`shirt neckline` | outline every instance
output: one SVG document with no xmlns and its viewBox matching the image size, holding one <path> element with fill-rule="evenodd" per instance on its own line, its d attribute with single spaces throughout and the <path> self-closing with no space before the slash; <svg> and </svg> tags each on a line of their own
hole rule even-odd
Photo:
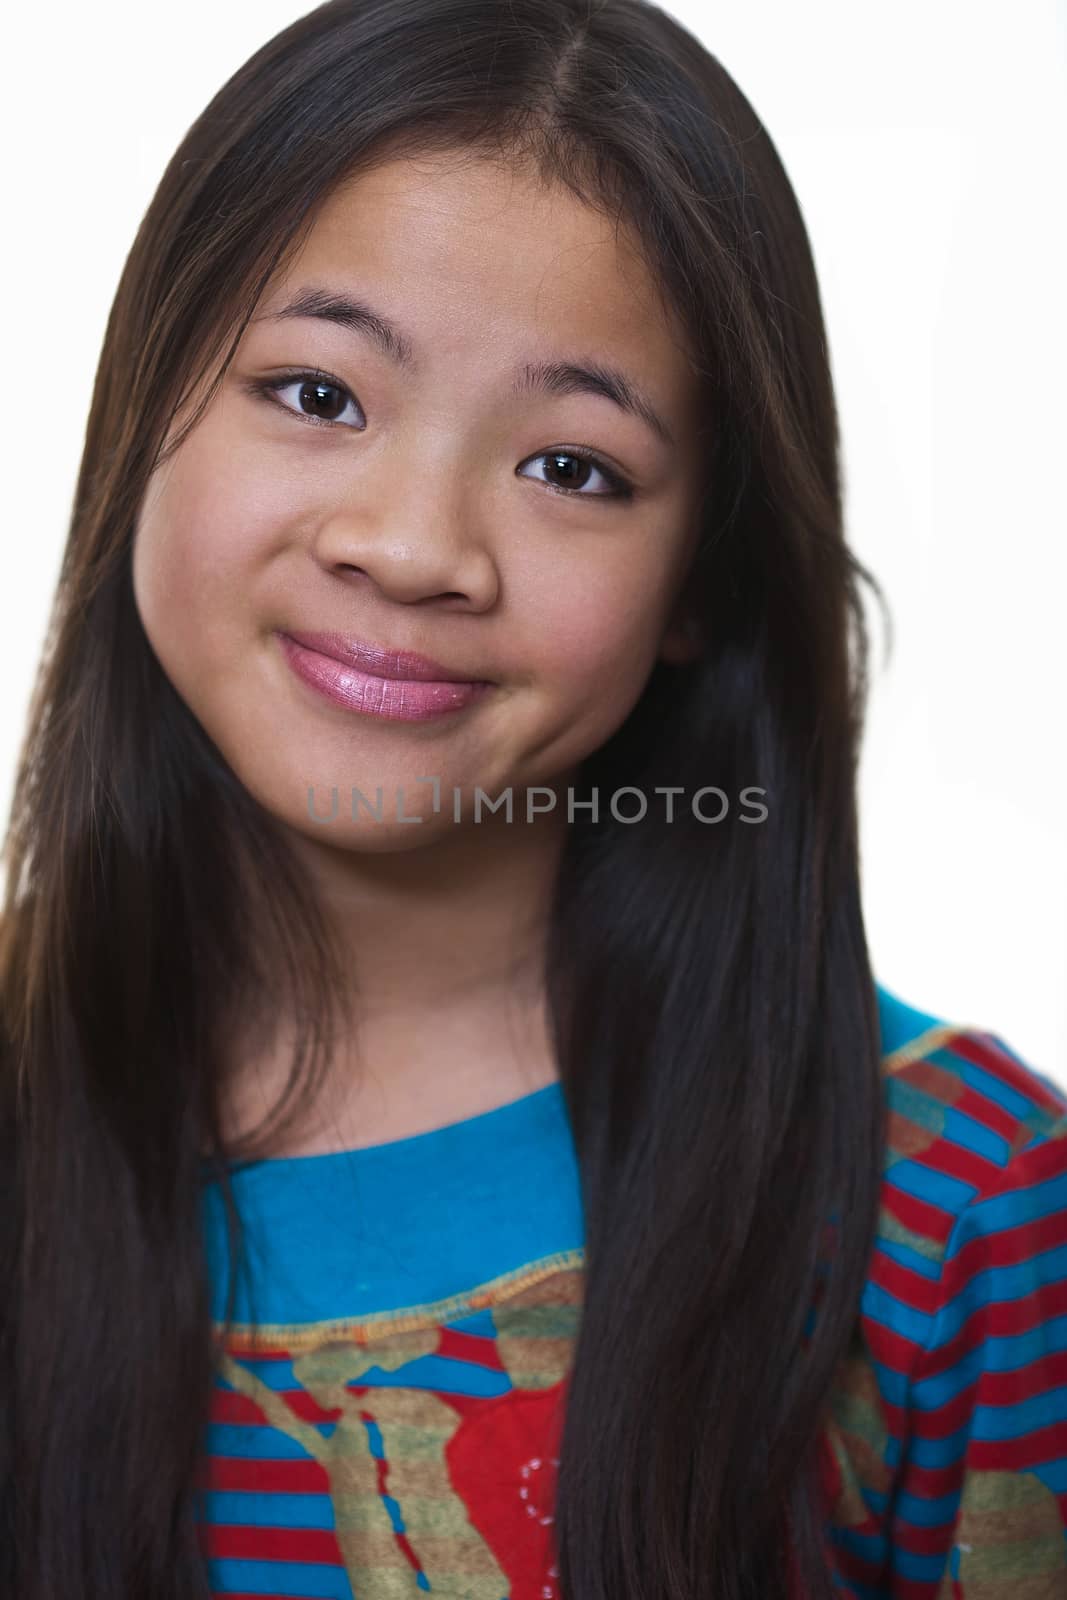
<svg viewBox="0 0 1067 1600">
<path fill-rule="evenodd" d="M 259 1172 L 280 1174 L 283 1170 L 308 1172 L 329 1169 L 330 1164 L 358 1165 L 395 1155 L 429 1156 L 439 1144 L 454 1143 L 458 1136 L 467 1135 L 480 1140 L 495 1133 L 494 1121 L 511 1124 L 526 1114 L 538 1112 L 557 1099 L 562 1099 L 562 1085 L 558 1077 L 550 1083 L 483 1112 L 451 1120 L 434 1128 L 372 1144 L 341 1148 L 334 1150 L 261 1157 L 229 1163 L 231 1173 Z"/>
</svg>

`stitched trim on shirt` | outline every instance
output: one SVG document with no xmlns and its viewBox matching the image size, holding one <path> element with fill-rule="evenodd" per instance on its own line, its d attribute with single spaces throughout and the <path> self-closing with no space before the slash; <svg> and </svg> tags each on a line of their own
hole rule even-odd
<svg viewBox="0 0 1067 1600">
<path fill-rule="evenodd" d="M 506 1301 L 540 1281 L 562 1272 L 577 1270 L 584 1266 L 584 1251 L 581 1247 L 549 1256 L 536 1263 L 518 1268 L 471 1290 L 435 1302 L 372 1315 L 362 1319 L 328 1319 L 300 1324 L 233 1324 L 225 1345 L 291 1351 L 309 1348 L 332 1339 L 344 1339 L 363 1346 L 387 1332 L 400 1333 L 432 1326 Z M 217 1321 L 213 1324 L 217 1338 L 222 1336 L 223 1325 Z"/>
</svg>

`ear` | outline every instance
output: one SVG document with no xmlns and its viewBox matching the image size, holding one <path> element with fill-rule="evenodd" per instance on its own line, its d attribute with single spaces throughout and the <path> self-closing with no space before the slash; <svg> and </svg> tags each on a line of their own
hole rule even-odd
<svg viewBox="0 0 1067 1600">
<path fill-rule="evenodd" d="M 704 646 L 702 625 L 696 616 L 681 609 L 669 623 L 661 639 L 659 659 L 671 664 L 686 664 L 702 656 Z"/>
</svg>

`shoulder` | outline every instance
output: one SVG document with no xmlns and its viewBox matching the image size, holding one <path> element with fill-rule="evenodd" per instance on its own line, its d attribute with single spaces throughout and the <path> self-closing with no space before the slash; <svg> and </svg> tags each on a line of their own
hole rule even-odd
<svg viewBox="0 0 1067 1600">
<path fill-rule="evenodd" d="M 880 1216 L 865 1308 L 877 1324 L 903 1341 L 894 1348 L 897 1361 L 914 1370 L 937 1343 L 959 1292 L 967 1285 L 971 1299 L 991 1305 L 1018 1294 L 1024 1264 L 1041 1256 L 1058 1240 L 1065 1252 L 1056 1264 L 1067 1285 L 1067 1091 L 1019 1055 L 1000 1035 L 972 1023 L 955 1023 L 918 1011 L 879 985 L 878 994 L 887 1121 Z M 1012 1259 L 1017 1270 L 1012 1281 L 982 1274 L 996 1263 Z"/>
<path fill-rule="evenodd" d="M 879 1244 L 911 1245 L 915 1258 L 899 1257 L 916 1269 L 920 1260 L 943 1268 L 958 1252 L 966 1232 L 998 1231 L 1028 1219 L 1039 1220 L 1055 1204 L 1067 1203 L 1067 1090 L 1022 1057 L 1001 1035 L 977 1024 L 948 1021 L 918 1010 L 879 985 L 878 998 L 887 1125 Z"/>
<path fill-rule="evenodd" d="M 1019 1574 L 1032 1574 L 1034 1598 L 1061 1594 L 1067 1568 L 1067 1092 L 988 1027 L 923 1013 L 878 985 L 887 1124 L 880 1211 L 855 1342 L 833 1393 L 831 1431 L 837 1555 L 849 1577 L 867 1582 L 880 1570 L 895 1575 L 894 1595 L 945 1593 L 1017 1600 Z M 1017 1552 L 1005 1566 L 1006 1542 Z"/>
</svg>

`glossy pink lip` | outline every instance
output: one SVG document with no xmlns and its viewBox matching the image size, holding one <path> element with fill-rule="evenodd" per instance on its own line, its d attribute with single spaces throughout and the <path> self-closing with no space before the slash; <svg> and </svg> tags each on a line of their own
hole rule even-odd
<svg viewBox="0 0 1067 1600">
<path fill-rule="evenodd" d="M 296 675 L 319 694 L 348 710 L 396 721 L 422 722 L 462 710 L 488 692 L 492 686 L 488 680 L 471 680 L 420 655 L 383 649 L 335 634 L 277 631 L 284 658 Z"/>
<path fill-rule="evenodd" d="M 363 673 L 386 679 L 420 682 L 442 682 L 465 683 L 486 682 L 464 672 L 451 669 L 430 658 L 413 652 L 393 650 L 333 632 L 314 632 L 284 629 L 286 636 L 307 648 L 358 669 Z"/>
</svg>

